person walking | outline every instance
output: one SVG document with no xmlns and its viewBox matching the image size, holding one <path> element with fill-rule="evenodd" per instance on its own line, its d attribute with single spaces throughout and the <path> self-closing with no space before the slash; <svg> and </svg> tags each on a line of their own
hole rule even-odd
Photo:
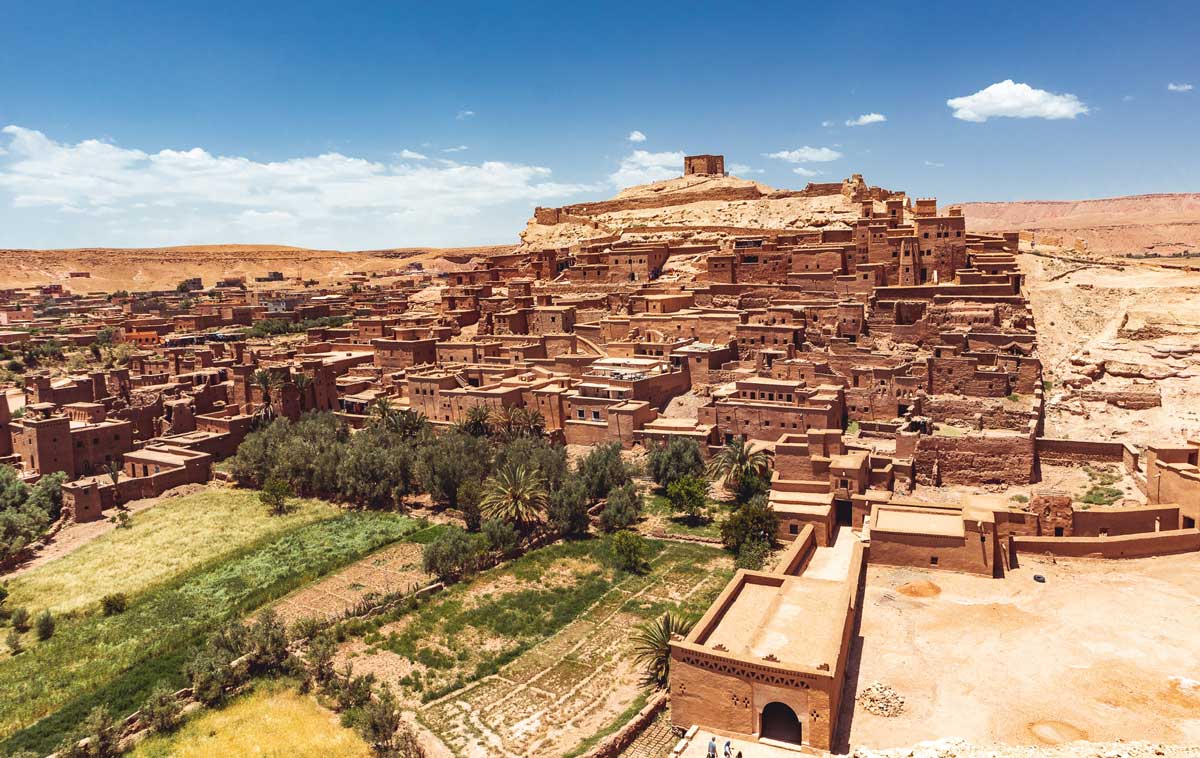
<svg viewBox="0 0 1200 758">
<path fill-rule="evenodd" d="M 733 758 L 731 741 L 727 739 L 723 751 L 723 758 Z"/>
<path fill-rule="evenodd" d="M 716 740 L 715 735 L 710 738 L 707 753 L 709 758 L 717 758 L 717 744 Z"/>
</svg>

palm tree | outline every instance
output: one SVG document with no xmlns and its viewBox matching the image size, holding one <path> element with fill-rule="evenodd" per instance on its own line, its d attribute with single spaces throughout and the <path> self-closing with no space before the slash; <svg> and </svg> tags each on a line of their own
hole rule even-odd
<svg viewBox="0 0 1200 758">
<path fill-rule="evenodd" d="M 315 402 L 310 404 L 308 398 L 310 389 L 313 385 L 313 379 L 305 374 L 301 373 L 293 377 L 292 381 L 296 387 L 299 393 L 301 410 L 307 410 L 310 405 L 315 405 Z"/>
<path fill-rule="evenodd" d="M 473 436 L 478 437 L 488 436 L 491 432 L 490 421 L 491 413 L 486 406 L 478 405 L 468 409 L 463 424 L 463 430 L 467 433 Z"/>
<path fill-rule="evenodd" d="M 114 461 L 110 461 L 105 464 L 105 470 L 113 485 L 113 495 L 114 505 L 119 509 L 124 510 L 125 506 L 121 503 L 119 487 L 119 482 L 122 471 L 121 466 Z"/>
<path fill-rule="evenodd" d="M 251 379 L 252 385 L 258 387 L 262 393 L 262 402 L 253 415 L 258 422 L 267 422 L 273 420 L 276 414 L 272 404 L 271 391 L 280 385 L 279 379 L 266 369 L 259 369 L 252 374 Z"/>
<path fill-rule="evenodd" d="M 764 475 L 768 467 L 768 458 L 764 450 L 753 450 L 742 438 L 733 438 L 708 464 L 707 473 L 710 478 L 721 481 L 727 488 L 735 488 L 749 475 Z"/>
<path fill-rule="evenodd" d="M 376 398 L 371 407 L 372 423 L 380 426 L 389 431 L 393 431 L 396 423 L 396 418 L 398 411 L 392 406 L 390 397 L 385 394 Z"/>
<path fill-rule="evenodd" d="M 642 624 L 633 636 L 635 661 L 644 666 L 645 670 L 641 682 L 645 686 L 664 687 L 668 684 L 670 664 L 670 643 L 675 636 L 685 636 L 695 624 L 694 620 L 677 616 L 668 611 L 660 619 Z"/>
<path fill-rule="evenodd" d="M 524 527 L 539 523 L 544 519 L 548 496 L 546 483 L 536 469 L 517 463 L 512 463 L 496 473 L 485 482 L 485 493 L 480 505 L 482 513 L 486 518 L 494 518 Z"/>
</svg>

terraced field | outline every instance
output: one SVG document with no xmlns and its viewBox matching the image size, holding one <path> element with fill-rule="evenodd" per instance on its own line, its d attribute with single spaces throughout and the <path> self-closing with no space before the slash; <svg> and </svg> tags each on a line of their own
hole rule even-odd
<svg viewBox="0 0 1200 758">
<path fill-rule="evenodd" d="M 360 638 L 349 641 L 341 650 L 341 659 L 352 663 L 356 672 L 370 671 L 394 686 L 417 712 L 420 721 L 458 756 L 565 755 L 617 727 L 644 704 L 646 695 L 634 664 L 630 633 L 636 626 L 671 609 L 698 614 L 717 595 L 732 573 L 730 559 L 722 551 L 702 545 L 656 542 L 650 571 L 641 576 L 612 571 L 599 562 L 599 541 L 550 546 L 454 588 L 417 609 L 371 625 Z"/>
</svg>

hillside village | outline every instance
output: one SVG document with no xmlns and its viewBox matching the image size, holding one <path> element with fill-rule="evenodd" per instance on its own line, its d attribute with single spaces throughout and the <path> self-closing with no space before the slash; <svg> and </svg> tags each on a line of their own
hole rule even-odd
<svg viewBox="0 0 1200 758">
<path fill-rule="evenodd" d="M 885 585 L 910 598 L 989 583 L 997 594 L 1079 566 L 1105 572 L 1129 559 L 1193 560 L 1200 547 L 1200 440 L 1160 438 L 1147 445 L 1047 432 L 1048 403 L 1057 389 L 1044 365 L 1019 230 L 972 233 L 961 208 L 869 184 L 860 176 L 783 191 L 728 175 L 721 155 L 686 156 L 679 178 L 624 191 L 614 199 L 535 210 L 517 245 L 472 254 L 451 265 L 397 258 L 394 268 L 305 281 L 276 272 L 260 278 L 182 279 L 174 289 L 80 294 L 61 283 L 0 290 L 0 362 L 9 402 L 0 402 L 0 460 L 17 488 L 58 476 L 62 505 L 38 527 L 7 539 L 0 566 L 15 581 L 68 534 L 127 518 L 131 504 L 168 503 L 177 492 L 283 489 L 283 498 L 314 497 L 408 513 L 426 528 L 478 532 L 462 490 L 430 488 L 419 472 L 368 496 L 262 473 L 247 456 L 269 436 L 314 423 L 349 447 L 389 425 L 390 441 L 435 446 L 462 435 L 493 436 L 497 467 L 515 438 L 532 438 L 561 457 L 562 475 L 543 472 L 541 486 L 583 475 L 588 457 L 606 448 L 628 472 L 587 500 L 576 527 L 554 527 L 544 513 L 556 487 L 522 499 L 542 516 L 514 515 L 512 545 L 489 544 L 494 568 L 433 566 L 418 546 L 398 571 L 434 596 L 547 550 L 572 551 L 588 533 L 629 534 L 656 543 L 654 613 L 696 605 L 698 620 L 666 632 L 665 674 L 647 696 L 597 690 L 578 703 L 579 690 L 603 685 L 584 676 L 524 688 L 525 699 L 471 701 L 498 679 L 519 684 L 520 672 L 480 662 L 479 679 L 441 677 L 452 662 L 397 663 L 403 625 L 341 634 L 338 658 L 393 684 L 430 755 L 559 755 L 596 735 L 577 755 L 701 755 L 710 735 L 739 740 L 747 756 L 901 746 L 877 739 L 896 725 L 857 698 L 874 666 L 861 632 L 878 623 L 875 593 Z M 1080 383 L 1083 400 L 1134 411 L 1164 404 L 1153 389 Z M 625 645 L 636 610 L 622 598 L 589 625 Z M 1163 734 L 1046 727 L 1032 736 L 1159 740 Z M 673 515 L 682 478 L 701 481 L 699 514 Z M 485 512 L 501 477 L 533 464 L 510 455 L 511 468 L 479 471 Z M 35 717 L 0 714 L 0 740 L 32 727 L 53 707 Z M 681 477 L 652 474 L 667 450 L 694 462 Z M 635 680 L 632 647 L 610 660 L 614 681 Z M 752 537 L 729 538 L 738 514 L 760 514 Z M 479 723 L 446 702 L 460 696 L 483 714 Z M 448 637 L 439 653 L 465 661 L 472 655 Z M 411 461 L 379 463 L 380 470 L 420 469 L 420 449 Z M 609 511 L 621 486 L 632 516 Z M 0 672 L 37 652 L 0 656 Z M 147 727 L 135 717 L 120 734 L 128 740 Z M 962 737 L 1003 742 L 994 728 Z M 691 573 L 711 560 L 715 579 Z M 1198 697 L 1181 694 L 1180 714 Z"/>
</svg>

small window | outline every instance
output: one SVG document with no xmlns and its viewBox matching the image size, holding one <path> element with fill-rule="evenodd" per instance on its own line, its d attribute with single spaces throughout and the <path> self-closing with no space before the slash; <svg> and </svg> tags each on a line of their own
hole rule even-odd
<svg viewBox="0 0 1200 758">
<path fill-rule="evenodd" d="M 930 565 L 933 566 L 937 566 L 938 564 L 938 557 L 936 556 L 931 556 L 930 559 Z"/>
<path fill-rule="evenodd" d="M 792 523 L 789 526 L 789 533 L 792 535 L 797 535 L 799 530 L 798 524 Z"/>
</svg>

